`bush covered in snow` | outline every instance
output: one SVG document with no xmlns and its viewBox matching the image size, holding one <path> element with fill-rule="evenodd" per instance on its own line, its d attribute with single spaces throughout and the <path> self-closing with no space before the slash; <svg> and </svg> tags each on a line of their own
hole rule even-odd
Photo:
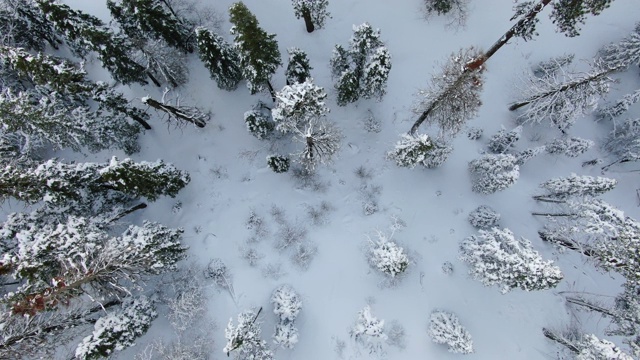
<svg viewBox="0 0 640 360">
<path fill-rule="evenodd" d="M 448 345 L 449 352 L 455 353 L 468 354 L 473 352 L 473 342 L 471 336 L 465 328 L 460 324 L 458 319 L 454 314 L 443 311 L 435 311 L 431 313 L 429 325 L 428 334 L 435 343 Z"/>
<path fill-rule="evenodd" d="M 278 316 L 281 321 L 286 321 L 293 322 L 298 315 L 302 307 L 302 300 L 295 290 L 290 285 L 282 285 L 274 291 L 271 298 L 271 302 L 274 306 L 274 313 Z"/>
<path fill-rule="evenodd" d="M 519 288 L 527 291 L 548 289 L 554 287 L 562 280 L 563 276 L 560 270 L 551 260 L 545 261 L 532 247 L 530 242 L 523 238 L 517 240 L 509 229 L 494 228 L 488 231 L 480 230 L 478 235 L 467 238 L 460 244 L 460 259 L 470 264 L 470 275 L 487 286 L 500 285 L 503 294 L 514 288 Z"/>
<path fill-rule="evenodd" d="M 420 163 L 427 168 L 434 168 L 438 167 L 444 163 L 452 151 L 452 147 L 445 142 L 438 140 L 433 140 L 426 134 L 411 135 L 407 134 L 403 134 L 400 141 L 396 145 L 394 149 L 387 154 L 389 158 L 395 161 L 398 166 L 413 168 Z"/>
<path fill-rule="evenodd" d="M 558 138 L 553 140 L 545 145 L 546 151 L 550 154 L 559 154 L 564 155 L 568 157 L 576 157 L 584 153 L 588 150 L 594 145 L 593 141 L 576 137 L 567 137 L 565 138 Z"/>
<path fill-rule="evenodd" d="M 481 157 L 470 162 L 469 167 L 472 177 L 472 190 L 479 193 L 488 194 L 494 193 L 498 191 L 506 189 L 515 183 L 519 177 L 519 167 L 515 156 L 508 154 L 489 154 Z"/>
<path fill-rule="evenodd" d="M 546 190 L 546 194 L 536 197 L 538 199 L 543 198 L 548 198 L 565 200 L 571 197 L 594 197 L 605 193 L 613 189 L 617 184 L 617 180 L 603 177 L 596 177 L 585 175 L 581 176 L 573 174 L 568 177 L 564 177 L 551 179 L 540 184 L 540 187 Z"/>
<path fill-rule="evenodd" d="M 498 223 L 501 217 L 499 213 L 487 206 L 481 205 L 470 213 L 468 219 L 471 225 L 477 228 L 490 228 L 498 225 Z"/>
<path fill-rule="evenodd" d="M 275 124 L 268 114 L 264 111 L 260 109 L 254 109 L 244 113 L 244 120 L 248 131 L 254 136 L 259 139 L 264 139 L 268 138 L 275 128 Z"/>
<path fill-rule="evenodd" d="M 514 129 L 510 131 L 507 131 L 503 128 L 500 130 L 490 138 L 488 145 L 489 150 L 493 153 L 498 154 L 504 153 L 512 147 L 516 145 L 514 144 L 520 139 L 522 131 L 522 126 L 519 126 Z"/>
<path fill-rule="evenodd" d="M 379 234 L 379 240 L 373 244 L 370 250 L 369 260 L 372 266 L 387 275 L 393 278 L 400 275 L 406 271 L 409 265 L 409 259 L 402 247 L 400 247 L 394 242 Z"/>
<path fill-rule="evenodd" d="M 350 331 L 350 335 L 357 343 L 367 348 L 369 354 L 382 354 L 384 343 L 388 338 L 384 328 L 385 321 L 377 318 L 371 314 L 371 307 L 367 304 L 358 314 L 358 318 Z"/>
</svg>

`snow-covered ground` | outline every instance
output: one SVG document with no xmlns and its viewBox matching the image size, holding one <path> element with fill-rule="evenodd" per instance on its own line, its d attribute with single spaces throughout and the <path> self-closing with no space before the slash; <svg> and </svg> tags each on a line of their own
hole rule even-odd
<svg viewBox="0 0 640 360">
<path fill-rule="evenodd" d="M 532 65 L 554 56 L 575 52 L 577 59 L 591 59 L 599 47 L 626 36 L 640 18 L 638 0 L 617 0 L 599 16 L 588 18 L 580 37 L 568 38 L 554 31 L 546 9 L 540 18 L 539 35 L 529 42 L 514 39 L 489 60 L 480 113 L 468 125 L 484 129 L 484 137 L 474 142 L 463 133 L 453 142 L 454 151 L 444 166 L 432 170 L 399 168 L 385 157 L 400 135 L 408 131 L 416 116 L 411 111 L 416 93 L 452 52 L 473 45 L 485 50 L 511 26 L 513 0 L 472 0 L 467 26 L 457 30 L 446 28 L 446 18 L 422 19 L 421 1 L 331 0 L 329 7 L 332 16 L 324 29 L 307 34 L 302 20 L 295 19 L 290 0 L 245 0 L 266 31 L 275 34 L 286 65 L 286 49 L 295 45 L 308 53 L 315 83 L 328 89 L 329 120 L 335 121 L 344 133 L 342 148 L 332 166 L 321 166 L 308 187 L 288 173 L 276 174 L 267 167 L 265 157 L 273 153 L 270 142 L 257 140 L 246 130 L 242 115 L 259 100 L 271 104 L 268 94 L 252 96 L 242 84 L 234 93 L 219 90 L 195 54 L 189 58 L 190 82 L 178 91 L 184 101 L 212 111 L 211 121 L 204 129 L 167 127 L 158 116 L 154 120 L 154 129 L 141 136 L 142 151 L 133 158 L 139 160 L 163 159 L 190 173 L 192 181 L 175 199 L 163 198 L 129 219 L 151 219 L 172 227 L 184 227 L 190 260 L 205 267 L 211 258 L 220 258 L 230 269 L 235 297 L 208 285 L 208 315 L 212 320 L 210 349 L 213 358 L 224 358 L 224 329 L 228 320 L 246 309 L 263 307 L 263 335 L 269 342 L 277 319 L 269 300 L 274 289 L 288 283 L 302 296 L 303 308 L 295 322 L 299 332 L 299 342 L 293 350 L 276 350 L 275 359 L 299 359 L 374 358 L 348 332 L 367 303 L 373 315 L 390 325 L 395 320 L 405 328 L 405 348 L 384 345 L 387 359 L 451 359 L 460 357 L 428 339 L 427 330 L 431 311 L 438 309 L 454 312 L 473 338 L 475 351 L 467 359 L 555 359 L 558 347 L 543 337 L 541 327 L 561 328 L 575 322 L 582 323 L 585 331 L 602 336 L 608 323 L 595 314 L 569 312 L 560 292 L 581 291 L 613 295 L 619 292 L 620 276 L 598 272 L 585 258 L 571 252 L 559 252 L 536 235 L 544 222 L 529 213 L 544 209 L 530 197 L 539 193 L 538 184 L 553 177 L 577 174 L 600 176 L 600 166 L 581 168 L 581 162 L 602 156 L 595 147 L 576 159 L 542 154 L 524 165 L 516 185 L 490 196 L 472 192 L 467 166 L 485 150 L 488 138 L 502 127 L 513 129 L 515 115 L 506 109 L 517 96 L 519 79 Z M 458 260 L 459 242 L 477 231 L 467 222 L 468 213 L 480 205 L 489 205 L 503 216 L 499 224 L 530 240 L 545 259 L 554 259 L 566 277 L 554 290 L 527 292 L 517 289 L 503 295 L 497 287 L 486 287 L 467 276 L 467 265 Z M 379 29 L 393 59 L 387 94 L 381 102 L 362 100 L 344 107 L 337 107 L 328 63 L 334 44 L 347 44 L 354 24 L 366 22 Z M 408 252 L 411 261 L 406 276 L 394 287 L 381 286 L 382 276 L 368 265 L 366 253 L 378 230 L 390 235 Z M 306 271 L 292 262 L 293 249 L 276 250 L 281 228 L 272 214 L 275 207 L 282 210 L 287 223 L 306 231 L 305 243 L 318 250 Z M 637 194 L 638 173 L 623 172 L 634 167 L 612 169 L 607 175 L 620 181 L 616 188 L 602 197 L 636 219 L 640 217 Z M 560 134 L 547 126 L 525 126 L 518 150 L 538 146 Z M 591 117 L 585 117 L 569 130 L 570 134 L 598 141 L 609 132 L 608 124 L 596 124 Z M 117 355 L 128 360 L 156 336 L 172 336 L 168 321 L 159 318 L 137 345 Z M 640 88 L 638 68 L 615 76 L 625 78 L 611 91 L 614 96 Z M 220 31 L 230 41 L 227 9 L 232 0 L 200 1 L 213 8 L 224 18 Z M 106 18 L 107 14 L 102 1 L 66 0 L 69 5 Z M 253 242 L 246 222 L 252 212 L 264 219 L 266 231 Z M 133 86 L 128 96 L 160 98 L 161 90 L 150 85 L 144 88 Z M 324 203 L 331 205 L 323 220 L 315 223 L 309 214 L 309 207 L 317 208 Z M 261 257 L 253 267 L 240 254 L 245 248 L 255 248 Z M 371 115 L 380 123 L 380 132 L 365 131 L 365 119 Z M 282 67 L 271 80 L 277 90 L 286 85 Z M 375 200 L 379 210 L 365 216 L 363 203 Z M 441 267 L 446 261 L 453 263 L 453 273 L 445 274 Z M 370 176 L 358 177 L 355 171 L 362 166 Z M 89 155 L 86 161 L 107 159 L 103 155 Z M 267 270 L 279 267 L 279 276 Z M 392 232 L 393 224 L 406 223 Z M 631 111 L 640 114 L 638 105 Z"/>
</svg>

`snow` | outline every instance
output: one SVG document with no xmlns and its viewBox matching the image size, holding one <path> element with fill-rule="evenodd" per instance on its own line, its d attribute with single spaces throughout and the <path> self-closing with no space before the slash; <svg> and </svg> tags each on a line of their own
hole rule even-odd
<svg viewBox="0 0 640 360">
<path fill-rule="evenodd" d="M 274 33 L 282 56 L 294 45 L 308 53 L 315 84 L 327 90 L 328 120 L 334 121 L 344 135 L 341 150 L 330 166 L 317 166 L 318 176 L 305 178 L 271 171 L 264 159 L 275 152 L 268 140 L 258 140 L 247 131 L 242 117 L 259 99 L 271 105 L 269 94 L 250 95 L 243 85 L 233 92 L 220 91 L 195 54 L 189 56 L 190 82 L 179 90 L 182 97 L 212 113 L 211 121 L 201 130 L 189 126 L 179 130 L 166 125 L 157 114 L 152 114 L 152 130 L 140 136 L 141 152 L 131 156 L 135 160 L 162 159 L 191 174 L 191 183 L 176 196 L 163 198 L 120 221 L 154 220 L 174 229 L 182 226 L 190 260 L 205 267 L 212 258 L 220 258 L 233 274 L 234 299 L 227 294 L 208 289 L 208 313 L 219 325 L 211 330 L 208 350 L 213 358 L 224 358 L 225 323 L 246 309 L 268 307 L 271 293 L 284 282 L 291 285 L 304 300 L 304 308 L 296 320 L 297 342 L 293 349 L 277 349 L 275 359 L 335 359 L 339 341 L 351 344 L 349 329 L 365 303 L 372 302 L 376 318 L 399 321 L 407 333 L 404 349 L 386 346 L 386 359 L 460 359 L 460 355 L 449 353 L 446 347 L 426 341 L 430 312 L 443 307 L 459 316 L 473 338 L 474 353 L 465 356 L 472 360 L 555 358 L 557 346 L 542 336 L 542 326 L 562 327 L 572 321 L 573 312 L 568 311 L 560 291 L 582 291 L 612 294 L 620 293 L 620 276 L 603 273 L 573 252 L 560 253 L 536 235 L 545 223 L 529 214 L 541 208 L 532 199 L 542 181 L 571 174 L 600 176 L 600 166 L 582 168 L 581 162 L 604 156 L 596 146 L 574 158 L 541 154 L 521 166 L 516 184 L 490 195 L 473 192 L 467 164 L 487 149 L 487 136 L 474 142 L 458 134 L 447 162 L 435 169 L 403 169 L 385 157 L 401 134 L 406 133 L 417 116 L 411 110 L 417 90 L 427 88 L 432 74 L 439 74 L 443 60 L 461 48 L 472 46 L 486 49 L 511 26 L 512 1 L 471 0 L 467 27 L 456 30 L 446 27 L 448 19 L 436 16 L 425 22 L 420 12 L 422 1 L 354 0 L 330 0 L 325 28 L 307 34 L 302 20 L 295 17 L 289 0 L 245 0 L 245 4 L 254 13 L 267 33 Z M 628 36 L 638 19 L 637 0 L 616 0 L 599 17 L 588 17 L 580 37 L 568 38 L 555 32 L 546 10 L 540 15 L 539 34 L 530 41 L 513 40 L 487 62 L 479 112 L 467 123 L 489 134 L 518 126 L 507 106 L 516 99 L 515 80 L 533 65 L 568 51 L 576 54 L 576 61 L 591 58 L 601 46 Z M 553 260 L 565 277 L 554 290 L 526 291 L 514 289 L 505 295 L 467 276 L 467 265 L 457 258 L 460 241 L 478 233 L 467 221 L 469 212 L 484 204 L 501 214 L 500 225 L 527 239 L 543 259 Z M 381 37 L 394 61 L 383 100 L 363 100 L 338 108 L 329 66 L 334 44 L 345 44 L 352 34 L 352 26 L 366 22 L 381 30 Z M 379 274 L 367 265 L 367 233 L 387 225 L 392 215 L 404 220 L 406 227 L 394 236 L 413 260 L 402 282 L 392 288 L 379 288 Z M 283 210 L 289 224 L 299 224 L 306 233 L 303 243 L 318 248 L 306 271 L 290 261 L 295 247 L 277 249 L 281 226 L 271 210 L 275 206 Z M 640 216 L 635 193 L 638 173 L 626 173 L 634 166 L 614 168 L 605 176 L 617 179 L 619 185 L 602 197 L 637 220 Z M 527 124 L 514 152 L 541 145 L 560 136 L 558 129 Z M 161 316 L 135 346 L 115 355 L 118 359 L 130 359 L 156 338 L 171 338 L 175 334 Z M 597 141 L 611 131 L 608 122 L 595 123 L 591 115 L 580 119 L 567 131 L 573 136 Z M 631 67 L 610 95 L 633 93 L 640 85 L 637 67 Z M 162 88 L 133 86 L 121 89 L 134 101 L 162 97 Z M 215 8 L 224 20 L 220 34 L 230 42 L 227 10 L 233 0 L 200 1 Z M 104 1 L 66 0 L 68 5 L 105 17 Z M 326 221 L 315 225 L 305 209 L 326 200 L 335 210 L 325 213 Z M 251 212 L 262 215 L 265 223 L 259 240 L 249 241 L 254 232 L 245 225 Z M 270 339 L 278 317 L 263 310 L 262 339 Z M 608 321 L 586 321 L 587 331 L 602 338 Z M 87 161 L 103 163 L 114 154 L 124 159 L 124 153 L 113 151 L 86 155 Z M 369 132 L 362 126 L 370 111 L 381 126 L 379 132 Z M 241 257 L 240 249 L 254 249 L 261 256 L 253 266 Z M 276 90 L 285 87 L 284 66 L 279 67 L 271 80 Z M 373 198 L 378 211 L 366 216 L 362 209 Z M 449 275 L 443 274 L 441 268 L 449 260 L 456 269 Z M 424 123 L 420 131 L 435 136 L 438 131 Z M 61 151 L 60 156 L 67 159 L 85 159 L 79 155 Z M 362 178 L 354 173 L 361 165 L 371 172 Z M 100 66 L 98 61 L 86 65 L 90 75 Z M 637 103 L 627 113 L 637 118 L 640 113 Z M 279 266 L 283 274 L 262 275 Z M 622 348 L 621 337 L 606 337 Z M 518 166 L 513 166 L 511 179 L 514 183 Z M 178 211 L 170 211 L 179 201 L 182 205 Z M 379 189 L 366 194 L 362 189 Z"/>
</svg>

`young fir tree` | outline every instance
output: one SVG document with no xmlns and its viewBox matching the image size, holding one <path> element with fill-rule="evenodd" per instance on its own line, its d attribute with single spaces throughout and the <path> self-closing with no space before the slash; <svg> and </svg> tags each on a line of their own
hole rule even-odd
<svg viewBox="0 0 640 360">
<path fill-rule="evenodd" d="M 294 13 L 297 19 L 303 18 L 308 33 L 313 32 L 316 28 L 321 29 L 324 27 L 326 18 L 330 17 L 330 13 L 327 10 L 328 0 L 292 0 L 292 4 L 294 8 Z"/>
<path fill-rule="evenodd" d="M 369 261 L 372 267 L 378 270 L 387 276 L 394 278 L 403 274 L 407 269 L 409 265 L 409 259 L 402 247 L 398 246 L 395 242 L 391 241 L 384 236 L 380 236 L 378 241 L 374 243 L 369 251 Z"/>
<path fill-rule="evenodd" d="M 480 230 L 478 235 L 467 238 L 460 244 L 460 259 L 470 264 L 469 274 L 475 279 L 481 281 L 485 286 L 500 285 L 503 295 L 516 287 L 526 291 L 543 290 L 555 287 L 564 278 L 559 268 L 553 265 L 551 260 L 545 261 L 532 247 L 530 242 L 523 238 L 517 240 L 509 229 L 494 228 L 488 231 Z"/>
<path fill-rule="evenodd" d="M 259 360 L 270 360 L 274 359 L 273 353 L 269 349 L 266 342 L 260 337 L 261 333 L 260 322 L 258 322 L 258 317 L 262 308 L 257 312 L 249 310 L 243 312 L 238 315 L 238 323 L 235 327 L 231 318 L 225 330 L 225 337 L 227 341 L 226 345 L 223 350 L 229 357 L 230 352 L 235 352 L 235 359 L 240 360 L 248 359 Z"/>
<path fill-rule="evenodd" d="M 310 120 L 324 117 L 329 111 L 324 102 L 327 96 L 323 88 L 313 84 L 313 78 L 307 78 L 304 82 L 286 86 L 280 91 L 276 93 L 276 105 L 272 112 L 272 116 L 278 130 L 284 132 L 291 132 L 306 125 Z"/>
<path fill-rule="evenodd" d="M 519 126 L 510 131 L 507 131 L 503 128 L 490 138 L 488 145 L 490 151 L 495 154 L 500 154 L 504 153 L 512 147 L 514 147 L 516 142 L 520 139 L 522 131 L 522 126 Z"/>
<path fill-rule="evenodd" d="M 619 42 L 610 44 L 604 47 L 599 53 L 603 61 L 610 67 L 627 67 L 631 65 L 635 65 L 640 66 L 640 23 L 638 23 L 631 34 L 630 34 Z"/>
<path fill-rule="evenodd" d="M 598 15 L 605 9 L 609 7 L 613 0 L 581 0 L 577 1 L 573 0 L 560 0 L 553 2 L 553 9 L 550 16 L 553 22 L 557 27 L 559 31 L 570 37 L 578 36 L 580 31 L 579 24 L 584 24 L 587 14 Z"/>
<path fill-rule="evenodd" d="M 112 0 L 108 0 L 107 4 L 112 16 L 119 24 L 124 33 L 131 37 L 142 35 L 147 38 L 164 40 L 168 45 L 189 53 L 193 52 L 195 47 L 193 33 L 187 21 L 178 17 L 167 1 L 157 0 L 119 0 L 116 2 Z"/>
<path fill-rule="evenodd" d="M 594 145 L 593 141 L 576 137 L 564 137 L 555 139 L 545 145 L 545 151 L 550 154 L 561 154 L 568 157 L 577 157 L 582 154 L 589 150 Z"/>
<path fill-rule="evenodd" d="M 230 91 L 236 89 L 238 84 L 242 79 L 242 73 L 239 64 L 239 58 L 233 47 L 220 36 L 203 27 L 196 28 L 196 39 L 200 58 L 210 73 L 211 78 L 215 80 L 219 88 Z"/>
<path fill-rule="evenodd" d="M 132 291 L 135 283 L 150 275 L 156 275 L 173 269 L 176 263 L 184 258 L 186 249 L 180 243 L 182 230 L 170 229 L 156 223 L 144 222 L 142 226 L 131 225 L 122 235 L 114 238 L 108 233 L 103 224 L 97 224 L 86 218 L 69 216 L 64 223 L 46 225 L 35 229 L 23 230 L 16 234 L 18 240 L 15 248 L 4 253 L 2 257 L 3 269 L 20 284 L 19 289 L 4 296 L 4 302 L 16 315 L 35 314 L 44 311 L 55 311 L 60 309 L 60 305 L 75 301 L 83 301 L 83 294 L 94 296 L 121 296 Z"/>
<path fill-rule="evenodd" d="M 519 167 L 515 156 L 508 154 L 501 154 L 495 155 L 489 154 L 473 160 L 469 164 L 469 168 L 472 178 L 472 191 L 480 193 L 489 194 L 506 189 L 515 183 L 519 176 Z"/>
<path fill-rule="evenodd" d="M 516 159 L 516 163 L 518 166 L 522 166 L 525 164 L 530 160 L 545 151 L 545 146 L 538 146 L 540 147 L 531 148 L 518 152 L 514 154 L 517 160 Z"/>
<path fill-rule="evenodd" d="M 526 106 L 526 110 L 518 116 L 522 121 L 539 123 L 546 120 L 564 132 L 568 128 L 580 117 L 590 113 L 595 109 L 599 100 L 608 92 L 613 81 L 608 75 L 622 69 L 618 67 L 608 67 L 601 61 L 595 61 L 590 72 L 573 73 L 565 70 L 557 73 L 548 73 L 541 77 L 530 75 L 523 86 L 523 99 L 512 104 L 508 109 L 513 111 Z"/>
<path fill-rule="evenodd" d="M 539 186 L 547 191 L 545 195 L 534 196 L 534 199 L 541 200 L 566 200 L 572 197 L 596 197 L 614 189 L 617 184 L 617 180 L 603 177 L 579 176 L 573 173 L 571 176 L 562 178 L 555 178 L 544 182 Z"/>
<path fill-rule="evenodd" d="M 310 66 L 308 57 L 306 53 L 302 50 L 296 47 L 288 48 L 289 60 L 287 68 L 285 72 L 286 80 L 286 85 L 292 85 L 298 83 L 304 83 L 308 78 L 312 78 L 310 72 L 313 68 Z"/>
<path fill-rule="evenodd" d="M 391 58 L 388 51 L 380 39 L 380 29 L 373 29 L 367 22 L 357 26 L 353 26 L 353 35 L 350 41 L 350 47 L 348 51 L 339 45 L 335 46 L 331 60 L 332 75 L 335 80 L 335 88 L 338 92 L 337 97 L 338 105 L 343 106 L 349 103 L 357 101 L 360 97 L 370 98 L 374 97 L 380 100 L 386 91 L 386 84 L 391 66 Z"/>
<path fill-rule="evenodd" d="M 288 171 L 290 167 L 290 160 L 288 157 L 276 155 L 271 155 L 267 157 L 267 164 L 274 172 L 279 173 L 283 173 Z"/>
<path fill-rule="evenodd" d="M 459 320 L 454 314 L 449 312 L 436 310 L 431 313 L 428 331 L 428 335 L 435 343 L 448 345 L 449 352 L 455 353 L 468 354 L 474 352 L 472 338 L 468 331 L 460 324 Z"/>
<path fill-rule="evenodd" d="M 130 346 L 135 345 L 134 340 L 144 334 L 150 326 L 152 321 L 157 317 L 157 313 L 152 302 L 143 296 L 129 301 L 123 305 L 120 311 L 116 311 L 98 319 L 94 326 L 95 330 L 92 334 L 84 338 L 81 343 L 77 346 L 75 353 L 75 359 L 97 359 L 111 356 L 114 352 Z"/>
<path fill-rule="evenodd" d="M 229 9 L 230 21 L 233 25 L 231 32 L 234 37 L 234 45 L 238 52 L 240 60 L 240 66 L 243 76 L 247 81 L 247 85 L 252 94 L 262 91 L 266 86 L 275 102 L 275 92 L 270 82 L 270 78 L 281 64 L 281 58 L 278 47 L 278 43 L 275 39 L 275 34 L 268 34 L 260 27 L 257 19 L 248 9 L 243 2 L 238 2 L 231 5 Z"/>
<path fill-rule="evenodd" d="M 159 87 L 166 83 L 173 88 L 177 88 L 187 82 L 189 72 L 185 53 L 178 49 L 170 46 L 162 39 L 152 39 L 132 38 L 135 49 L 131 56 L 136 62 L 144 66 L 147 75 L 152 82 Z"/>
<path fill-rule="evenodd" d="M 95 52 L 103 67 L 108 70 L 114 79 L 125 84 L 135 83 L 146 84 L 146 75 L 143 67 L 131 59 L 130 55 L 132 46 L 129 40 L 124 36 L 114 34 L 102 21 L 95 17 L 73 9 L 66 5 L 53 1 L 35 0 L 34 2 L 44 17 L 62 37 L 76 55 L 85 58 L 89 52 Z"/>
</svg>

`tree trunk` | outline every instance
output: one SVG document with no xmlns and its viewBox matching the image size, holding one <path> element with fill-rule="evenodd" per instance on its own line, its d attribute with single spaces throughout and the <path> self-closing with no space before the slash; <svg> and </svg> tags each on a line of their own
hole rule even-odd
<svg viewBox="0 0 640 360">
<path fill-rule="evenodd" d="M 545 328 L 542 329 L 544 336 L 551 340 L 552 340 L 566 347 L 571 351 L 577 354 L 580 353 L 580 349 L 578 347 L 562 336 L 556 334 L 549 330 Z"/>
<path fill-rule="evenodd" d="M 147 75 L 151 80 L 157 87 L 161 87 L 161 83 L 154 77 L 150 71 L 146 71 Z"/>
<path fill-rule="evenodd" d="M 611 310 L 601 307 L 583 300 L 578 298 L 568 297 L 567 296 L 566 301 L 569 303 L 581 306 L 593 311 L 595 311 L 611 317 L 614 317 L 615 315 Z"/>
<path fill-rule="evenodd" d="M 147 207 L 147 203 L 140 203 L 129 209 L 128 209 L 121 213 L 117 215 L 113 218 L 106 223 L 112 223 L 120 219 L 125 216 L 138 210 L 143 209 Z"/>
<path fill-rule="evenodd" d="M 312 21 L 311 15 L 309 9 L 305 6 L 302 11 L 302 15 L 305 23 L 306 29 L 308 33 L 312 33 L 315 29 L 315 27 Z"/>
<path fill-rule="evenodd" d="M 276 102 L 276 94 L 274 89 L 272 85 L 268 79 L 266 83 L 271 96 L 274 103 Z"/>
<path fill-rule="evenodd" d="M 137 122 L 146 130 L 151 130 L 152 128 L 147 121 L 146 121 L 140 117 L 135 115 L 130 115 L 131 118 Z"/>
<path fill-rule="evenodd" d="M 147 98 L 145 103 L 152 107 L 156 109 L 167 113 L 176 118 L 192 123 L 198 127 L 203 128 L 206 124 L 202 120 L 193 118 L 185 114 L 178 108 L 168 105 L 163 104 L 157 101 L 150 98 Z"/>
<path fill-rule="evenodd" d="M 543 202 L 556 203 L 566 203 L 566 201 L 562 200 L 554 199 L 543 196 L 533 196 L 533 199 L 537 201 Z"/>
<path fill-rule="evenodd" d="M 429 115 L 447 96 L 454 89 L 460 85 L 465 80 L 467 80 L 468 75 L 480 67 L 503 46 L 512 38 L 517 34 L 518 30 L 525 26 L 528 23 L 534 20 L 538 13 L 542 11 L 545 6 L 549 4 L 552 0 L 542 0 L 526 14 L 515 24 L 497 41 L 493 44 L 489 50 L 475 60 L 465 65 L 463 72 L 455 82 L 441 93 L 420 116 L 413 125 L 409 133 L 411 135 L 415 134 L 419 127 L 426 119 Z"/>
<path fill-rule="evenodd" d="M 532 212 L 532 215 L 535 216 L 539 216 L 558 217 L 569 217 L 574 216 L 577 214 L 565 213 L 542 213 Z"/>
</svg>

